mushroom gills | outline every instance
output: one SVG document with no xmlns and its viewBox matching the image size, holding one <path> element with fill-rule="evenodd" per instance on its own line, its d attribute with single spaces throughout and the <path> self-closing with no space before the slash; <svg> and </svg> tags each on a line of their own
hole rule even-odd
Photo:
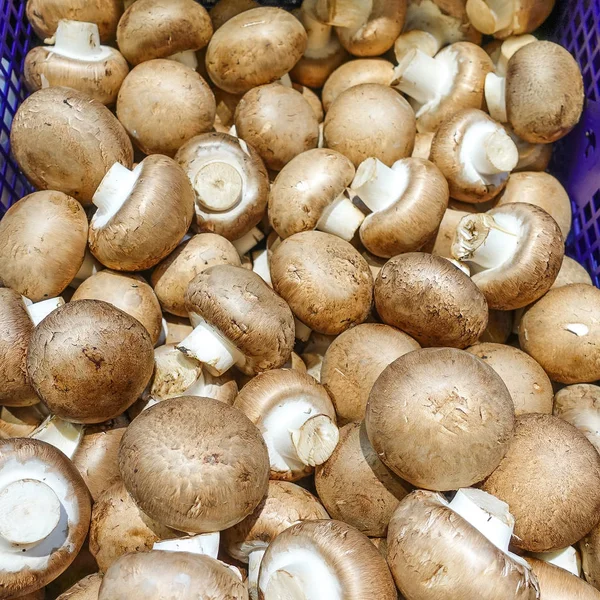
<svg viewBox="0 0 600 600">
<path fill-rule="evenodd" d="M 101 46 L 98 27 L 96 23 L 91 23 L 60 19 L 55 35 L 51 38 L 44 41 L 49 44 L 54 44 L 52 48 L 48 48 L 49 52 L 68 58 L 88 62 L 100 62 L 110 57 L 112 52 L 110 47 L 105 46 Z"/>
<path fill-rule="evenodd" d="M 44 420 L 40 426 L 31 433 L 28 437 L 48 443 L 62 451 L 68 458 L 72 458 L 80 444 L 83 437 L 84 429 L 82 425 L 68 422 L 55 415 L 51 415 Z"/>
<path fill-rule="evenodd" d="M 398 161 L 390 168 L 376 158 L 368 158 L 359 165 L 350 188 L 372 212 L 384 210 L 388 208 L 402 197 L 408 185 L 409 177 L 408 169 L 405 163 Z"/>
<path fill-rule="evenodd" d="M 152 549 L 173 552 L 185 552 L 206 555 L 216 559 L 219 551 L 220 536 L 220 532 L 214 532 L 189 536 L 185 537 L 158 541 L 153 544 Z"/>
<path fill-rule="evenodd" d="M 506 0 L 467 0 L 466 7 L 467 14 L 470 21 L 477 30 L 484 34 L 491 35 L 510 26 L 514 16 L 514 3 Z"/>
</svg>

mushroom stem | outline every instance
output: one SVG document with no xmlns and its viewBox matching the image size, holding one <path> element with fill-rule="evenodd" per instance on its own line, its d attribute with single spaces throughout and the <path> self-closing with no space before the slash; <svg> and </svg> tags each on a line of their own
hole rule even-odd
<svg viewBox="0 0 600 600">
<path fill-rule="evenodd" d="M 498 60 L 496 67 L 496 74 L 503 77 L 506 75 L 508 63 L 511 57 L 521 48 L 537 40 L 532 34 L 525 34 L 523 35 L 511 36 L 502 43 Z"/>
<path fill-rule="evenodd" d="M 185 537 L 159 541 L 154 543 L 152 550 L 160 550 L 172 552 L 186 552 L 196 554 L 206 555 L 216 559 L 219 551 L 220 535 L 219 531 L 212 533 L 206 533 Z"/>
<path fill-rule="evenodd" d="M 248 589 L 250 600 L 258 600 L 258 581 L 260 566 L 266 550 L 266 547 L 259 547 L 251 551 L 248 556 Z"/>
<path fill-rule="evenodd" d="M 491 35 L 507 27 L 511 24 L 514 14 L 514 3 L 506 0 L 467 0 L 466 7 L 467 14 L 472 25 L 479 31 L 484 34 Z"/>
<path fill-rule="evenodd" d="M 580 577 L 581 571 L 581 561 L 577 551 L 574 547 L 570 546 L 569 547 L 553 551 L 540 553 L 532 553 L 531 556 L 538 559 L 566 570 L 578 577 Z"/>
<path fill-rule="evenodd" d="M 44 420 L 40 426 L 31 433 L 28 437 L 48 443 L 57 448 L 69 458 L 73 457 L 83 437 L 84 429 L 82 425 L 68 422 L 55 415 L 51 415 Z"/>
<path fill-rule="evenodd" d="M 180 63 L 184 65 L 189 67 L 195 71 L 198 67 L 198 59 L 195 50 L 187 50 L 185 51 L 179 52 L 167 57 L 169 59 Z"/>
<path fill-rule="evenodd" d="M 508 119 L 507 115 L 505 89 L 506 90 L 506 78 L 493 73 L 488 73 L 485 79 L 484 90 L 486 101 L 490 115 L 493 119 L 504 124 Z"/>
<path fill-rule="evenodd" d="M 241 174 L 235 166 L 226 162 L 215 161 L 205 164 L 196 174 L 194 180 L 194 186 L 197 202 L 209 211 L 216 212 L 228 211 L 239 203 L 242 197 L 243 189 L 243 182 Z"/>
<path fill-rule="evenodd" d="M 44 42 L 54 45 L 51 51 L 56 54 L 77 60 L 89 62 L 101 61 L 107 58 L 111 53 L 110 48 L 101 46 L 100 41 L 99 32 L 97 24 L 70 20 L 60 19 L 57 28 L 55 35 Z"/>
<path fill-rule="evenodd" d="M 339 237 L 347 241 L 351 240 L 360 226 L 365 216 L 352 202 L 343 192 L 336 200 L 326 207 L 316 225 L 316 229 Z"/>
<path fill-rule="evenodd" d="M 252 270 L 256 273 L 272 288 L 272 282 L 270 272 L 268 257 L 268 251 L 264 249 L 252 253 L 253 266 Z"/>
<path fill-rule="evenodd" d="M 358 167 L 353 181 L 350 188 L 370 210 L 374 212 L 386 209 L 399 199 L 403 194 L 408 184 L 408 173 L 406 167 L 402 164 L 391 168 L 376 158 L 367 158 Z"/>
<path fill-rule="evenodd" d="M 88 278 L 96 274 L 103 269 L 103 265 L 93 256 L 88 248 L 86 248 L 83 262 L 79 270 L 69 285 L 71 287 L 76 289 Z"/>
<path fill-rule="evenodd" d="M 415 29 L 401 34 L 396 40 L 394 48 L 396 60 L 400 62 L 407 53 L 414 49 L 418 49 L 428 56 L 432 57 L 439 51 L 443 44 L 443 40 L 437 35 L 438 31 L 426 31 Z"/>
<path fill-rule="evenodd" d="M 315 6 L 315 0 L 304 0 L 300 13 L 300 19 L 307 33 L 307 45 L 305 53 L 306 57 L 315 59 L 327 57 L 338 49 L 339 43 L 333 35 L 332 26 L 325 23 L 317 19 L 314 12 Z"/>
<path fill-rule="evenodd" d="M 318 18 L 323 22 L 336 27 L 353 28 L 358 28 L 367 22 L 373 8 L 373 0 L 317 0 L 316 7 L 316 13 Z"/>
<path fill-rule="evenodd" d="M 261 241 L 264 239 L 264 235 L 262 231 L 256 227 L 253 227 L 250 231 L 240 238 L 232 242 L 232 243 L 238 252 L 240 256 L 243 256 L 253 248 Z"/>
<path fill-rule="evenodd" d="M 490 121 L 482 121 L 467 128 L 462 140 L 460 150 L 460 160 L 472 177 L 481 178 L 510 172 L 515 168 L 518 162 L 518 149 L 503 127 Z"/>
<path fill-rule="evenodd" d="M 32 322 L 36 326 L 48 316 L 48 315 L 61 306 L 65 304 L 63 297 L 54 297 L 46 300 L 31 304 L 26 304 L 26 309 Z"/>
<path fill-rule="evenodd" d="M 317 415 L 307 420 L 299 429 L 292 432 L 292 440 L 299 458 L 305 465 L 314 466 L 323 464 L 332 454 L 339 440 L 339 430 L 331 418 L 325 415 Z"/>
<path fill-rule="evenodd" d="M 303 342 L 307 342 L 310 337 L 312 330 L 298 319 L 299 318 L 294 317 L 295 329 L 295 338 Z"/>
</svg>

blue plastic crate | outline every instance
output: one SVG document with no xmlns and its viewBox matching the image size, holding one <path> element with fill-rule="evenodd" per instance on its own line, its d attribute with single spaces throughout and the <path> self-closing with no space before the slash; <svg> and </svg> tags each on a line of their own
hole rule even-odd
<svg viewBox="0 0 600 600">
<path fill-rule="evenodd" d="M 586 106 L 581 122 L 573 132 L 557 143 L 550 171 L 563 183 L 569 193 L 573 207 L 573 227 L 567 243 L 567 253 L 578 260 L 590 272 L 596 286 L 600 287 L 600 0 L 558 0 L 558 5 L 546 28 L 546 32 L 549 37 L 567 48 L 576 58 L 582 69 L 587 99 Z M 32 39 L 32 33 L 25 17 L 25 0 L 0 0 L 0 218 L 8 207 L 32 189 L 10 156 L 9 147 L 10 124 L 18 106 L 26 95 L 21 77 L 24 59 Z M 299 6 L 302 0 L 260 0 L 263 5 Z M 202 4 L 213 5 L 215 0 L 208 0 Z"/>
</svg>

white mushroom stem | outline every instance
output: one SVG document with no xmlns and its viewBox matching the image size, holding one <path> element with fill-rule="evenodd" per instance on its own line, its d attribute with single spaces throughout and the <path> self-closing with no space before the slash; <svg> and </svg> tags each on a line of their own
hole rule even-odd
<svg viewBox="0 0 600 600">
<path fill-rule="evenodd" d="M 325 147 L 324 132 L 324 122 L 320 122 L 318 128 L 318 143 L 316 147 L 321 148 Z"/>
<path fill-rule="evenodd" d="M 252 270 L 257 274 L 272 288 L 272 283 L 269 264 L 268 255 L 268 251 L 264 249 L 252 253 L 253 268 Z"/>
<path fill-rule="evenodd" d="M 307 45 L 305 53 L 306 57 L 315 59 L 324 58 L 336 52 L 340 45 L 339 41 L 333 33 L 332 26 L 322 22 L 315 16 L 315 10 L 316 0 L 304 0 L 299 15 L 299 17 L 307 33 Z"/>
<path fill-rule="evenodd" d="M 514 15 L 514 3 L 507 0 L 467 0 L 466 7 L 467 14 L 471 23 L 476 29 L 482 33 L 491 35 L 511 25 Z"/>
<path fill-rule="evenodd" d="M 77 289 L 85 280 L 94 275 L 104 268 L 104 267 L 91 253 L 88 248 L 85 253 L 83 262 L 79 270 L 69 285 L 69 287 Z"/>
<path fill-rule="evenodd" d="M 241 257 L 246 254 L 255 247 L 258 243 L 264 239 L 264 234 L 261 230 L 254 226 L 250 231 L 240 238 L 232 242 L 232 243 L 238 252 Z"/>
<path fill-rule="evenodd" d="M 295 338 L 303 342 L 307 342 L 310 337 L 312 330 L 306 325 L 298 319 L 299 318 L 294 317 L 295 329 Z"/>
<path fill-rule="evenodd" d="M 72 458 L 80 444 L 83 437 L 84 429 L 82 425 L 68 422 L 55 415 L 52 415 L 45 419 L 43 423 L 29 435 L 30 438 L 42 441 L 52 445 L 62 451 L 67 457 Z"/>
<path fill-rule="evenodd" d="M 507 122 L 506 93 L 506 78 L 493 73 L 488 73 L 485 78 L 484 91 L 489 113 L 492 118 L 497 121 L 503 123 Z"/>
<path fill-rule="evenodd" d="M 42 321 L 51 313 L 58 308 L 64 305 L 66 301 L 61 297 L 56 297 L 35 303 L 25 302 L 26 309 L 32 322 L 36 326 Z"/>
<path fill-rule="evenodd" d="M 111 49 L 105 46 L 101 46 L 98 27 L 96 23 L 91 23 L 60 19 L 57 28 L 55 35 L 51 38 L 44 41 L 48 44 L 54 44 L 50 52 L 69 58 L 89 62 L 103 61 L 111 55 Z"/>
<path fill-rule="evenodd" d="M 191 68 L 191 69 L 196 70 L 198 66 L 198 59 L 195 50 L 187 50 L 185 51 L 179 52 L 167 57 L 169 59 L 180 63 Z"/>
<path fill-rule="evenodd" d="M 248 577 L 247 581 L 250 600 L 258 600 L 258 581 L 260 566 L 266 550 L 266 547 L 258 547 L 251 551 L 248 556 Z"/>
<path fill-rule="evenodd" d="M 190 315 L 194 329 L 186 338 L 177 345 L 178 350 L 204 364 L 207 370 L 215 376 L 220 376 L 237 363 L 243 363 L 244 355 L 215 328 L 198 315 Z"/>
<path fill-rule="evenodd" d="M 93 203 L 98 209 L 92 219 L 92 226 L 98 229 L 104 227 L 119 211 L 133 190 L 141 174 L 142 167 L 142 163 L 138 164 L 132 171 L 119 163 L 114 163 L 102 180 L 95 192 L 92 199 Z"/>
<path fill-rule="evenodd" d="M 318 18 L 324 23 L 334 26 L 348 28 L 358 28 L 367 22 L 373 8 L 373 0 L 317 0 L 316 5 L 316 13 Z"/>
<path fill-rule="evenodd" d="M 161 329 L 158 340 L 157 341 L 155 345 L 155 347 L 159 347 L 165 344 L 168 336 L 168 324 L 165 318 L 161 318 Z"/>
<path fill-rule="evenodd" d="M 329 205 L 326 207 L 316 225 L 316 229 L 336 236 L 348 241 L 352 239 L 366 216 L 352 203 L 352 201 L 343 193 Z"/>
<path fill-rule="evenodd" d="M 468 265 L 457 260 L 451 258 L 445 257 L 443 257 L 468 276 L 470 277 L 470 269 Z"/>
<path fill-rule="evenodd" d="M 372 212 L 384 210 L 399 200 L 406 190 L 409 180 L 409 171 L 403 162 L 396 162 L 391 169 L 377 158 L 367 158 L 358 167 L 353 181 L 350 188 Z"/>
<path fill-rule="evenodd" d="M 574 547 L 570 546 L 569 547 L 549 552 L 539 553 L 531 553 L 533 557 L 548 563 L 566 570 L 579 578 L 581 574 L 581 560 L 577 551 Z"/>
<path fill-rule="evenodd" d="M 160 550 L 172 552 L 186 552 L 196 554 L 206 555 L 216 559 L 219 551 L 220 535 L 219 531 L 214 533 L 208 533 L 173 539 L 159 541 L 153 544 L 153 550 Z"/>
<path fill-rule="evenodd" d="M 497 64 L 496 65 L 496 71 L 497 75 L 502 76 L 506 75 L 508 63 L 511 57 L 521 48 L 537 40 L 532 34 L 525 34 L 524 35 L 512 36 L 508 37 L 502 44 L 500 50 Z"/>
<path fill-rule="evenodd" d="M 397 39 L 394 46 L 396 60 L 400 62 L 408 52 L 414 49 L 418 49 L 428 56 L 433 57 L 439 50 L 442 46 L 444 42 L 431 32 L 415 29 L 401 34 Z"/>
<path fill-rule="evenodd" d="M 300 428 L 292 432 L 292 442 L 301 461 L 305 464 L 313 467 L 324 463 L 331 455 L 339 440 L 339 430 L 331 418 L 325 415 L 316 415 L 307 420 Z"/>
</svg>

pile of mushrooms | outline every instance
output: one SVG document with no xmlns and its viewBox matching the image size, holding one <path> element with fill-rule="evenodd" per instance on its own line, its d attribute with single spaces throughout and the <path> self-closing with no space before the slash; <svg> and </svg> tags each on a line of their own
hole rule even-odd
<svg viewBox="0 0 600 600">
<path fill-rule="evenodd" d="M 546 172 L 554 144 L 581 119 L 584 97 L 580 68 L 566 50 L 535 33 L 554 7 L 553 0 L 306 0 L 293 12 L 247 0 L 219 0 L 210 12 L 193 0 L 27 0 L 27 16 L 40 40 L 25 58 L 23 78 L 31 93 L 14 117 L 10 138 L 13 157 L 37 191 L 15 202 L 0 221 L 0 599 L 100 600 L 600 600 L 600 291 L 582 266 L 564 253 L 572 224 L 570 199 L 559 181 Z"/>
</svg>

